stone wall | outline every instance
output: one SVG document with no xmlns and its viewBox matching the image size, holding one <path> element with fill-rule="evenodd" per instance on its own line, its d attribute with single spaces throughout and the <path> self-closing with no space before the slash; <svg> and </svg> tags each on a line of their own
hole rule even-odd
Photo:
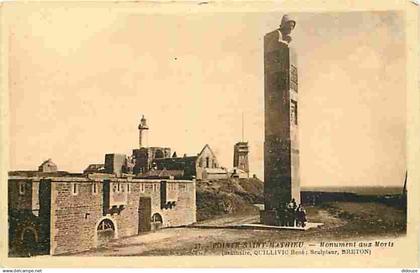
<svg viewBox="0 0 420 273">
<path fill-rule="evenodd" d="M 95 247 L 96 226 L 99 219 L 102 218 L 102 197 L 100 193 L 102 192 L 102 183 L 97 183 L 98 193 L 92 193 L 93 182 L 77 181 L 73 182 L 67 181 L 68 182 L 53 181 L 51 187 L 51 245 L 50 254 L 57 254 L 82 251 Z M 76 187 L 77 194 L 73 192 L 73 187 Z"/>
<path fill-rule="evenodd" d="M 139 216 L 144 212 L 139 209 L 140 197 L 151 197 L 151 215 L 145 216 L 149 218 L 155 213 L 159 213 L 163 219 L 163 227 L 186 225 L 196 222 L 195 189 L 195 182 L 189 181 L 168 181 L 178 193 L 175 207 L 166 210 L 161 207 L 160 192 L 161 180 L 131 180 L 119 179 L 110 183 L 112 184 L 120 183 L 120 195 L 123 191 L 127 195 L 125 206 L 120 203 L 116 206 L 109 208 L 104 214 L 103 205 L 103 183 L 86 181 L 76 182 L 53 182 L 52 195 L 52 219 L 52 240 L 51 254 L 56 254 L 83 251 L 97 246 L 98 242 L 97 233 L 97 228 L 100 221 L 106 218 L 111 220 L 115 226 L 115 238 L 135 235 L 139 233 Z M 93 194 L 93 183 L 97 183 L 97 193 Z M 78 186 L 77 194 L 73 193 L 74 183 Z M 114 194 L 111 189 L 110 195 Z"/>
<path fill-rule="evenodd" d="M 31 219 L 25 217 L 24 222 L 15 217 L 16 221 L 13 225 L 21 230 L 27 225 L 35 226 L 40 238 L 47 238 L 42 242 L 47 243 L 47 250 L 52 255 L 80 252 L 98 246 L 98 226 L 102 220 L 108 219 L 113 223 L 115 231 L 113 238 L 117 238 L 135 235 L 142 230 L 140 226 L 140 216 L 150 222 L 153 214 L 158 213 L 163 220 L 159 227 L 166 227 L 187 225 L 196 222 L 195 181 L 183 180 L 167 180 L 166 184 L 170 190 L 171 201 L 175 202 L 173 206 L 163 207 L 161 201 L 161 180 L 107 177 L 68 177 L 51 177 L 39 179 L 24 178 L 9 180 L 9 208 L 18 211 L 30 211 L 34 209 L 40 212 L 40 216 L 30 213 Z M 142 196 L 150 201 L 150 211 L 144 211 L 139 207 Z M 25 188 L 25 195 L 19 194 L 19 183 L 23 183 Z M 13 244 L 20 235 L 14 233 Z M 104 192 L 105 186 L 109 184 L 109 190 Z M 106 198 L 115 202 L 106 202 Z"/>
<path fill-rule="evenodd" d="M 30 179 L 20 178 L 22 179 L 13 179 L 9 180 L 8 185 L 8 203 L 9 209 L 28 210 L 34 211 L 39 209 L 38 187 L 38 183 L 34 182 Z"/>
</svg>

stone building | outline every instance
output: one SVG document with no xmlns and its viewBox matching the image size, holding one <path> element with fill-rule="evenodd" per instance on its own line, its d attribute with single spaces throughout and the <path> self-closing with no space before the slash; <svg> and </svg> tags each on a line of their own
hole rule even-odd
<svg viewBox="0 0 420 273">
<path fill-rule="evenodd" d="M 38 167 L 38 171 L 43 172 L 55 172 L 57 171 L 57 167 L 56 164 L 51 161 L 51 159 L 49 159 L 45 161 Z"/>
<path fill-rule="evenodd" d="M 212 150 L 209 145 L 205 145 L 198 155 L 178 157 L 175 152 L 171 155 L 171 148 L 167 147 L 147 147 L 144 142 L 146 132 L 150 131 L 144 116 L 143 115 L 138 127 L 139 131 L 139 148 L 131 150 L 133 155 L 129 156 L 122 154 L 106 154 L 105 159 L 104 170 L 100 172 L 118 175 L 118 177 L 128 174 L 133 174 L 139 177 L 173 177 L 176 179 L 192 179 L 203 180 L 226 179 L 229 175 L 225 168 L 220 167 L 215 154 Z M 84 171 L 89 174 L 98 164 L 92 164 Z M 165 170 L 165 172 L 156 172 L 156 170 L 161 171 Z M 171 172 L 170 176 L 167 172 Z"/>
<path fill-rule="evenodd" d="M 171 149 L 167 147 L 143 147 L 138 149 L 134 149 L 132 152 L 132 157 L 134 161 L 134 171 L 133 169 L 134 174 L 136 174 L 145 173 L 151 169 L 152 169 L 152 162 L 156 159 L 166 158 L 170 158 L 171 154 Z"/>
<path fill-rule="evenodd" d="M 184 179 L 188 179 L 195 178 L 198 180 L 203 180 L 228 179 L 228 173 L 226 169 L 220 166 L 217 159 L 215 154 L 207 143 L 203 148 L 200 153 L 195 156 L 172 157 L 162 158 L 155 158 L 153 162 L 158 170 L 183 170 L 184 174 Z"/>
<path fill-rule="evenodd" d="M 53 255 L 78 252 L 97 247 L 109 240 L 138 234 L 160 228 L 187 225 L 196 222 L 196 189 L 194 180 L 152 179 L 145 179 L 132 176 L 119 177 L 115 174 L 105 173 L 96 173 L 76 174 L 63 172 L 21 171 L 9 172 L 8 187 L 9 239 L 9 254 L 24 253 L 38 254 L 43 253 Z"/>
</svg>

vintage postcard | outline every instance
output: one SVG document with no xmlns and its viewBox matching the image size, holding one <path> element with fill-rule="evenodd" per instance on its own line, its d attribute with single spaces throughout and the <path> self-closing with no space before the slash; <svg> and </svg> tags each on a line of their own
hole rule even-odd
<svg viewBox="0 0 420 273">
<path fill-rule="evenodd" d="M 415 268 L 419 262 L 419 149 L 418 38 L 417 4 L 409 1 L 364 1 L 347 3 L 343 1 L 279 2 L 118 2 L 4 2 L 1 7 L 1 199 L 1 267 L 8 267 L 319 267 L 386 267 Z"/>
</svg>

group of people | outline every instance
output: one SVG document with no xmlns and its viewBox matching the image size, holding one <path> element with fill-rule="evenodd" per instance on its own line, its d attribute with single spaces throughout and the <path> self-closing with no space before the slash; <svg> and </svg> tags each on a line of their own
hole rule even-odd
<svg viewBox="0 0 420 273">
<path fill-rule="evenodd" d="M 307 221 L 306 216 L 306 211 L 300 203 L 298 206 L 294 198 L 288 203 L 284 203 L 280 204 L 280 206 L 277 212 L 278 217 L 280 226 L 290 226 L 305 227 Z"/>
</svg>

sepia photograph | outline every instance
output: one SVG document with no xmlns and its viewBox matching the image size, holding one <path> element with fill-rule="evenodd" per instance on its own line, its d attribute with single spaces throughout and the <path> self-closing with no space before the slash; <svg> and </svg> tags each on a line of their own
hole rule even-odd
<svg viewBox="0 0 420 273">
<path fill-rule="evenodd" d="M 408 144 L 409 102 L 407 11 L 403 8 L 315 11 L 283 8 L 279 2 L 271 3 L 274 8 L 214 9 L 215 2 L 199 2 L 173 9 L 158 8 L 159 3 L 129 6 L 119 3 L 14 2 L 7 8 L 7 24 L 2 24 L 2 49 L 7 52 L 1 67 L 6 69 L 7 95 L 7 149 L 3 155 L 7 160 L 7 202 L 4 206 L 7 256 L 24 262 L 50 258 L 119 257 L 220 257 L 227 260 L 273 258 L 277 267 L 285 266 L 281 259 L 371 259 L 375 256 L 390 257 L 386 264 L 402 266 L 403 258 L 395 252 L 409 242 L 408 224 L 418 225 L 418 220 L 409 221 L 407 200 L 418 194 L 412 184 Z M 408 265 L 418 264 L 418 253 L 412 253 L 412 258 Z"/>
</svg>

